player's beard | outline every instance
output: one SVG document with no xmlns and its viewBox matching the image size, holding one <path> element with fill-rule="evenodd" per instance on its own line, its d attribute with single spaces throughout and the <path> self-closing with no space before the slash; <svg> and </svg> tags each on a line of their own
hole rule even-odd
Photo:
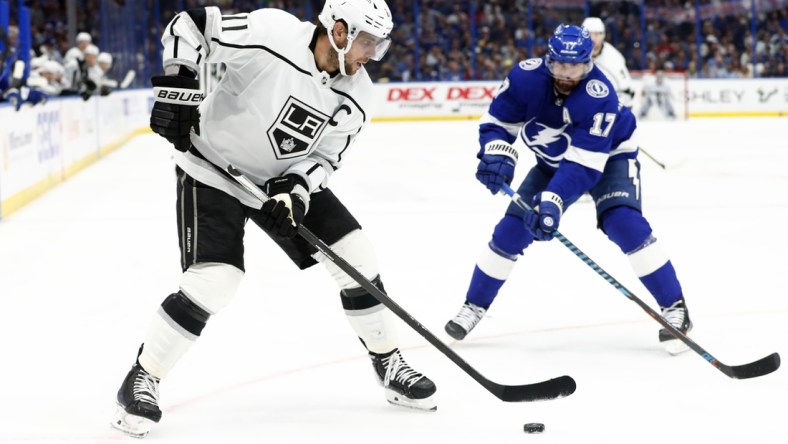
<svg viewBox="0 0 788 444">
<path fill-rule="evenodd" d="M 352 76 L 362 69 L 362 68 L 367 61 L 370 59 L 365 57 L 351 62 L 345 59 L 345 71 L 348 76 Z"/>
<path fill-rule="evenodd" d="M 339 65 L 338 52 L 332 47 L 328 47 L 328 53 L 326 59 L 326 66 L 322 67 L 326 71 L 330 73 L 335 73 L 339 71 Z"/>
<path fill-rule="evenodd" d="M 353 75 L 361 69 L 356 65 L 357 61 L 351 62 L 347 60 L 348 54 L 345 54 L 344 63 L 345 73 L 349 76 Z M 338 53 L 334 48 L 329 48 L 330 53 L 329 57 L 335 61 L 336 65 L 335 71 L 338 71 L 339 67 L 339 57 Z"/>
<path fill-rule="evenodd" d="M 555 90 L 559 93 L 563 95 L 569 95 L 572 91 L 580 82 L 579 80 L 567 80 L 553 79 L 554 85 Z"/>
<path fill-rule="evenodd" d="M 345 68 L 345 72 L 348 76 L 352 76 L 353 75 L 358 71 L 361 69 L 357 66 L 356 62 L 352 62 L 352 63 L 345 60 L 344 64 Z"/>
</svg>

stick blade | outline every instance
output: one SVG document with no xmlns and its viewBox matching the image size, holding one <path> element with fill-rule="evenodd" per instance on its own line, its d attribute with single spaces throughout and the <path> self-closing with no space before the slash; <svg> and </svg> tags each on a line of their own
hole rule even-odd
<svg viewBox="0 0 788 444">
<path fill-rule="evenodd" d="M 781 362 L 780 357 L 778 353 L 774 353 L 759 360 L 747 364 L 729 367 L 726 372 L 731 378 L 738 379 L 748 379 L 763 376 L 771 373 L 779 369 Z"/>
<path fill-rule="evenodd" d="M 562 376 L 560 377 L 536 383 L 516 386 L 509 386 L 501 385 L 490 390 L 494 394 L 503 401 L 508 402 L 527 402 L 553 400 L 569 396 L 575 392 L 576 388 L 576 383 L 574 379 L 569 376 Z"/>
<path fill-rule="evenodd" d="M 123 89 L 128 88 L 134 80 L 136 76 L 136 71 L 132 70 L 129 70 L 120 84 L 120 88 Z"/>
</svg>

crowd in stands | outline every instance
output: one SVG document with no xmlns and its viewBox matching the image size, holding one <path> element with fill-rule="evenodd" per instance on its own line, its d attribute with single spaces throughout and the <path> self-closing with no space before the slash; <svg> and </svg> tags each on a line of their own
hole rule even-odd
<svg viewBox="0 0 788 444">
<path fill-rule="evenodd" d="M 785 64 L 788 53 L 788 3 L 782 0 L 774 2 L 760 1 L 759 5 L 763 10 L 757 16 L 754 43 L 750 15 L 750 3 L 741 1 L 701 1 L 701 31 L 696 33 L 694 1 L 688 4 L 674 0 L 658 0 L 647 2 L 653 5 L 647 9 L 645 34 L 646 50 L 645 60 L 639 55 L 640 21 L 639 11 L 621 14 L 613 8 L 615 4 L 607 3 L 597 11 L 597 15 L 607 18 L 608 33 L 618 34 L 616 46 L 626 57 L 632 69 L 660 69 L 686 71 L 693 77 L 712 78 L 766 77 L 785 77 L 788 73 Z"/>
<path fill-rule="evenodd" d="M 530 7 L 527 0 L 492 0 L 478 3 L 473 18 L 469 1 L 421 0 L 416 11 L 411 0 L 389 0 L 395 23 L 392 48 L 380 66 L 368 66 L 374 78 L 394 81 L 477 80 L 503 79 L 516 61 L 544 55 L 548 38 L 560 23 L 581 23 L 584 17 L 584 2 L 556 2 L 532 0 Z M 640 2 L 591 2 L 590 15 L 604 18 L 607 29 L 607 38 L 625 57 L 630 70 L 670 70 L 685 71 L 692 77 L 716 78 L 753 77 L 788 77 L 788 11 L 785 0 L 763 1 L 758 4 L 770 7 L 758 14 L 754 45 L 749 12 L 749 2 L 709 0 L 702 1 L 700 43 L 696 32 L 695 2 L 682 0 L 647 0 L 646 5 L 645 32 L 642 31 Z"/>
<path fill-rule="evenodd" d="M 367 64 L 373 81 L 501 80 L 518 60 L 544 55 L 547 40 L 559 23 L 582 23 L 585 0 L 490 0 L 481 2 L 472 0 L 388 0 L 394 19 L 393 43 L 383 62 Z M 590 15 L 603 18 L 607 29 L 607 38 L 625 57 L 630 70 L 672 70 L 688 72 L 691 77 L 716 78 L 754 77 L 787 77 L 786 60 L 788 56 L 788 11 L 785 0 L 760 0 L 754 36 L 748 0 L 700 0 L 701 30 L 696 29 L 696 2 L 683 0 L 647 0 L 644 19 L 640 2 L 590 2 Z M 112 55 L 100 51 L 99 0 L 81 0 L 77 13 L 77 46 L 71 47 L 72 36 L 67 35 L 65 1 L 41 0 L 30 8 L 32 47 L 29 78 L 21 79 L 13 77 L 18 31 L 15 25 L 9 26 L 0 87 L 6 100 L 19 100 L 24 88 L 34 92 L 32 100 L 44 100 L 48 95 L 77 94 L 87 100 L 94 94 L 108 94 L 118 84 L 111 78 Z M 152 73 L 157 72 L 159 60 L 155 60 L 159 34 L 178 9 L 215 5 L 229 13 L 253 10 L 264 6 L 285 9 L 297 16 L 316 22 L 324 0 L 160 0 L 157 16 L 162 23 L 150 30 L 149 49 L 142 50 Z"/>
<path fill-rule="evenodd" d="M 49 97 L 65 95 L 77 95 L 88 101 L 92 95 L 108 95 L 119 83 L 109 76 L 114 60 L 110 53 L 100 51 L 98 46 L 94 44 L 91 32 L 81 31 L 75 37 L 76 46 L 69 47 L 69 39 L 66 33 L 66 22 L 64 10 L 58 1 L 41 1 L 37 7 L 31 8 L 31 52 L 28 58 L 21 57 L 19 27 L 15 24 L 9 25 L 8 30 L 0 30 L 5 37 L 0 45 L 2 52 L 0 76 L 0 92 L 3 100 L 10 102 L 18 111 L 25 102 L 34 105 L 45 102 Z M 89 10 L 81 10 L 78 16 L 80 28 L 96 32 L 95 15 L 91 15 Z"/>
</svg>

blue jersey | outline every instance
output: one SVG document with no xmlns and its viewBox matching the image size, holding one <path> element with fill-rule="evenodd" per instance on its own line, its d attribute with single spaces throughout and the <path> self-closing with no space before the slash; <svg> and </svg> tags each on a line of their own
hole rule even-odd
<svg viewBox="0 0 788 444">
<path fill-rule="evenodd" d="M 630 110 L 620 105 L 613 86 L 598 68 L 594 67 L 567 97 L 555 92 L 552 78 L 542 58 L 523 60 L 511 70 L 480 123 L 480 142 L 482 147 L 493 140 L 503 140 L 511 144 L 519 136 L 528 148 L 535 153 L 538 165 L 555 173 L 547 188 L 567 201 L 573 200 L 591 188 L 600 178 L 610 156 L 636 157 L 638 147 L 630 142 L 636 127 L 635 119 Z"/>
</svg>

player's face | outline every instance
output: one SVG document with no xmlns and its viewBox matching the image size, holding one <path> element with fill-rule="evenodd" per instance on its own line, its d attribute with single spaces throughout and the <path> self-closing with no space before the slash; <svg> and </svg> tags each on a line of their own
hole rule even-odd
<svg viewBox="0 0 788 444">
<path fill-rule="evenodd" d="M 366 32 L 360 32 L 358 36 L 354 39 L 349 52 L 345 56 L 345 71 L 348 75 L 352 75 L 362 68 L 361 66 L 371 60 L 379 60 L 388 48 L 388 41 L 374 36 Z M 381 49 L 384 43 L 386 47 Z"/>
<path fill-rule="evenodd" d="M 590 37 L 594 45 L 594 49 L 592 54 L 595 58 L 601 51 L 604 43 L 605 37 L 605 33 L 598 32 L 590 33 Z"/>
<path fill-rule="evenodd" d="M 583 79 L 587 73 L 588 65 L 584 63 L 575 64 L 552 61 L 549 67 L 550 72 L 553 77 L 558 80 L 579 81 Z"/>
<path fill-rule="evenodd" d="M 567 95 L 578 85 L 581 80 L 585 77 L 588 65 L 586 64 L 572 64 L 552 61 L 549 66 L 550 71 L 553 78 L 554 86 L 557 91 L 562 94 Z"/>
</svg>

